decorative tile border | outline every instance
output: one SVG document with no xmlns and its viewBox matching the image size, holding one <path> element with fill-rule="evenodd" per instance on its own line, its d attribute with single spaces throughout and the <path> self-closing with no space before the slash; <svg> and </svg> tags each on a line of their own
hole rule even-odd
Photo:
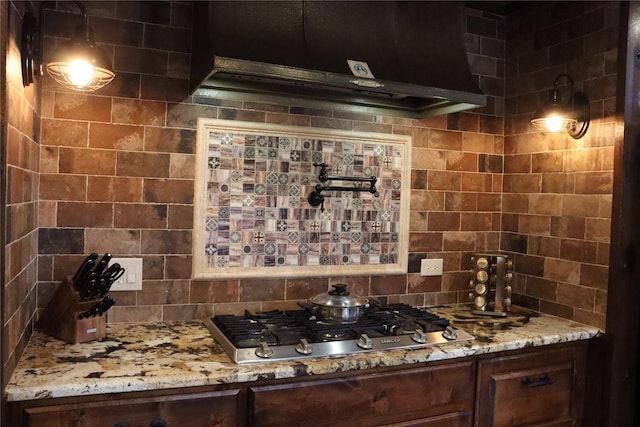
<svg viewBox="0 0 640 427">
<path fill-rule="evenodd" d="M 199 119 L 198 128 L 196 187 L 193 240 L 194 278 L 294 277 L 313 276 L 393 274 L 407 273 L 410 161 L 411 138 L 407 136 L 357 132 L 208 119 Z M 312 163 L 327 163 L 329 175 L 368 178 L 375 175 L 377 193 L 342 191 L 325 191 L 324 211 L 309 204 L 307 197 L 319 182 L 319 168 Z M 334 180 L 322 184 L 336 186 L 359 186 L 364 184 Z"/>
</svg>

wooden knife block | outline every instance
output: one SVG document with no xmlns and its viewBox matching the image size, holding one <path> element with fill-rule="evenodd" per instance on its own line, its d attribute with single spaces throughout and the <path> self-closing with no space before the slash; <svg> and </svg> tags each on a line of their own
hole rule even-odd
<svg viewBox="0 0 640 427">
<path fill-rule="evenodd" d="M 101 299 L 81 302 L 70 278 L 66 277 L 61 283 L 53 297 L 36 323 L 36 329 L 47 334 L 71 343 L 82 343 L 100 339 L 106 337 L 106 324 L 105 317 L 101 315 L 78 320 L 79 314 L 88 310 Z"/>
</svg>

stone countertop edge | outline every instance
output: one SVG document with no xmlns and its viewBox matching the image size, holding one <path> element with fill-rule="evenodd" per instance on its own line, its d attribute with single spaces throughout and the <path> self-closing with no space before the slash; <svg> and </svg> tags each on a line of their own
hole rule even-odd
<svg viewBox="0 0 640 427">
<path fill-rule="evenodd" d="M 493 320 L 482 318 L 460 320 L 458 314 L 470 311 L 467 306 L 439 306 L 427 308 L 450 319 L 455 327 L 460 327 L 476 337 L 473 341 L 457 344 L 438 345 L 421 349 L 405 350 L 392 350 L 364 353 L 335 358 L 307 358 L 290 361 L 237 364 L 231 361 L 200 321 L 153 323 L 113 323 L 107 325 L 107 337 L 101 340 L 82 344 L 70 344 L 39 332 L 33 334 L 5 390 L 8 402 L 40 399 L 155 390 L 221 384 L 242 383 L 270 379 L 282 379 L 395 366 L 441 360 L 590 339 L 602 334 L 598 328 L 543 314 L 531 316 L 526 323 L 500 329 L 488 326 Z"/>
</svg>

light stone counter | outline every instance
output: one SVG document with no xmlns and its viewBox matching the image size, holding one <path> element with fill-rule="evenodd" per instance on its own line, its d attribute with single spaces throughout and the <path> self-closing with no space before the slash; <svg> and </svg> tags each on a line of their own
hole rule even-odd
<svg viewBox="0 0 640 427">
<path fill-rule="evenodd" d="M 200 322 L 185 322 L 126 324 L 122 323 L 108 324 L 106 338 L 96 342 L 80 344 L 69 344 L 38 332 L 34 333 L 6 389 L 7 401 L 165 389 L 227 383 L 233 383 L 324 374 L 455 358 L 593 338 L 601 333 L 597 328 L 545 315 L 518 317 L 497 320 L 471 317 L 466 306 L 429 307 L 429 309 L 452 320 L 454 326 L 463 328 L 476 337 L 474 341 L 415 350 L 397 350 L 365 353 L 337 358 L 302 359 L 297 361 L 238 364 L 233 363 Z"/>
</svg>

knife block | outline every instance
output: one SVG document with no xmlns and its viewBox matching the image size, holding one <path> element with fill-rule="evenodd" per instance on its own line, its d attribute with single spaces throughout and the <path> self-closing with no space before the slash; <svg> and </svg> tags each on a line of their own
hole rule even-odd
<svg viewBox="0 0 640 427">
<path fill-rule="evenodd" d="M 66 277 L 61 283 L 53 297 L 44 310 L 36 324 L 36 329 L 47 334 L 71 343 L 82 343 L 100 339 L 106 337 L 106 324 L 105 317 L 101 315 L 78 320 L 79 314 L 88 310 L 101 299 L 81 302 L 70 278 Z"/>
</svg>

